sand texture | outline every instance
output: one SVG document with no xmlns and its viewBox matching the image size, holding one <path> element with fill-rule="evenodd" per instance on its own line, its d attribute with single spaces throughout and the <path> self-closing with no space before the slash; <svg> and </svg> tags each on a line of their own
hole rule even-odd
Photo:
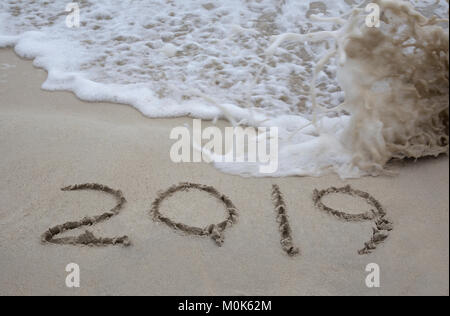
<svg viewBox="0 0 450 316">
<path fill-rule="evenodd" d="M 337 176 L 273 178 L 245 178 L 223 174 L 207 164 L 173 164 L 169 157 L 171 128 L 192 122 L 191 118 L 147 119 L 131 107 L 113 104 L 81 102 L 71 93 L 42 91 L 40 87 L 46 76 L 45 72 L 33 67 L 31 62 L 19 59 L 12 50 L 1 49 L 0 58 L 0 295 L 353 295 L 449 295 L 449 157 L 393 163 L 389 168 L 399 175 L 341 181 Z M 73 262 L 81 266 L 81 288 L 67 288 L 65 266 Z M 381 270 L 381 288 L 366 288 L 366 265 L 377 263 Z"/>
</svg>

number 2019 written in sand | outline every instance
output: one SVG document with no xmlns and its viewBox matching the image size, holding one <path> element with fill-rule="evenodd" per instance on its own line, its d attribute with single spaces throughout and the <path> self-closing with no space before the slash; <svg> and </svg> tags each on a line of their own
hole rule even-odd
<svg viewBox="0 0 450 316">
<path fill-rule="evenodd" d="M 215 187 L 186 182 L 172 186 L 158 195 L 152 204 L 150 212 L 154 221 L 163 223 L 177 231 L 181 231 L 189 235 L 208 236 L 220 247 L 224 242 L 224 234 L 226 229 L 237 223 L 238 210 L 229 197 L 221 193 Z M 341 188 L 331 187 L 325 190 L 313 190 L 313 202 L 317 208 L 341 220 L 349 222 L 356 222 L 373 221 L 374 225 L 371 238 L 358 253 L 362 255 L 371 253 L 381 243 L 387 239 L 389 232 L 393 229 L 393 225 L 386 216 L 386 212 L 379 202 L 368 193 L 346 186 Z M 52 227 L 42 234 L 41 239 L 43 243 L 98 246 L 115 245 L 130 246 L 131 242 L 127 236 L 122 236 L 110 238 L 98 237 L 91 232 L 86 230 L 83 234 L 77 236 L 54 238 L 64 232 L 86 226 L 91 226 L 105 221 L 118 214 L 126 203 L 126 199 L 120 190 L 116 190 L 104 185 L 93 183 L 88 183 L 64 187 L 62 191 L 90 190 L 101 191 L 113 195 L 117 201 L 116 206 L 103 214 L 85 217 L 77 221 L 72 221 Z M 160 213 L 160 204 L 177 192 L 199 190 L 207 193 L 223 203 L 227 211 L 227 216 L 221 223 L 211 224 L 204 228 L 191 226 L 176 222 Z M 292 234 L 287 213 L 287 207 L 280 189 L 276 184 L 272 186 L 272 196 L 276 217 L 281 237 L 280 243 L 283 250 L 290 256 L 294 256 L 300 253 L 299 248 L 294 245 Z M 352 214 L 337 210 L 327 206 L 321 201 L 325 195 L 338 193 L 362 198 L 372 207 L 371 211 L 359 214 Z"/>
</svg>

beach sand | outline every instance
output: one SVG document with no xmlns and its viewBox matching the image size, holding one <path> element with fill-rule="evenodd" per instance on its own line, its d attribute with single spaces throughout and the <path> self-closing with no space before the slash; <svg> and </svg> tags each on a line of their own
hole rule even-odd
<svg viewBox="0 0 450 316">
<path fill-rule="evenodd" d="M 449 295 L 449 157 L 395 163 L 389 167 L 399 173 L 395 176 L 370 177 L 344 181 L 333 175 L 319 178 L 301 177 L 255 179 L 222 174 L 209 164 L 175 164 L 170 161 L 169 151 L 173 141 L 169 140 L 170 129 L 192 122 L 192 118 L 148 119 L 131 107 L 114 104 L 81 102 L 71 93 L 42 91 L 40 87 L 46 76 L 45 72 L 32 66 L 32 62 L 19 59 L 11 49 L 0 49 L 0 295 L 316 295 Z M 229 197 L 238 209 L 238 223 L 225 231 L 225 242 L 220 248 L 208 237 L 187 236 L 153 220 L 149 212 L 158 192 L 183 181 L 210 185 Z M 372 222 L 346 223 L 315 208 L 312 198 L 314 189 L 348 185 L 371 194 L 383 205 L 394 226 L 389 238 L 370 255 L 358 255 L 357 251 L 370 239 Z M 133 244 L 129 247 L 115 246 L 99 247 L 41 244 L 40 237 L 50 227 L 89 215 L 100 214 L 116 205 L 113 197 L 101 192 L 62 192 L 60 188 L 74 184 L 89 182 L 100 183 L 122 191 L 128 202 L 118 215 L 107 221 L 89 228 L 98 236 L 106 237 L 127 235 Z M 204 192 L 181 192 L 162 203 L 161 212 L 177 221 L 201 227 L 224 220 L 227 216 L 225 206 Z M 283 252 L 271 194 L 273 184 L 277 184 L 284 196 L 295 246 L 299 247 L 301 254 L 291 258 Z M 342 195 L 335 195 L 324 200 L 330 207 L 358 212 L 369 210 L 369 206 L 362 200 Z M 66 288 L 66 265 L 73 262 L 80 266 L 81 288 Z M 367 288 L 365 280 L 368 273 L 364 270 L 370 262 L 380 266 L 380 288 Z M 81 230 L 68 231 L 64 236 L 79 235 Z"/>
</svg>

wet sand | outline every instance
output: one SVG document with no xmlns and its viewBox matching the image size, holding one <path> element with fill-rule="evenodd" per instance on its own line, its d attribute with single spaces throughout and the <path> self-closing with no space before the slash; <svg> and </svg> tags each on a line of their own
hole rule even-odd
<svg viewBox="0 0 450 316">
<path fill-rule="evenodd" d="M 10 49 L 0 49 L 0 223 L 0 294 L 49 295 L 323 295 L 449 295 L 449 157 L 396 163 L 390 166 L 398 175 L 342 181 L 337 176 L 273 178 L 257 179 L 226 175 L 206 164 L 173 164 L 169 157 L 171 128 L 192 122 L 192 118 L 148 119 L 130 107 L 114 104 L 81 102 L 71 93 L 42 91 L 40 87 L 46 76 L 44 71 L 34 68 L 30 61 L 21 60 Z M 223 230 L 223 243 L 221 247 L 207 235 L 191 235 L 177 231 L 162 222 L 153 222 L 152 205 L 159 193 L 180 182 L 190 182 L 211 186 L 230 199 L 237 210 L 237 222 Z M 381 203 L 393 225 L 388 237 L 370 254 L 359 256 L 358 252 L 372 236 L 373 221 L 353 222 L 342 221 L 314 206 L 314 189 L 322 190 L 347 185 L 368 193 Z M 72 230 L 54 237 L 79 236 L 86 228 L 98 237 L 128 236 L 131 243 L 127 248 L 120 244 L 97 247 L 78 245 L 41 244 L 41 235 L 53 226 L 106 212 L 118 203 L 113 195 L 96 191 L 60 191 L 63 187 L 83 183 L 99 183 L 121 191 L 127 201 L 118 214 L 91 227 Z M 229 215 L 223 201 L 201 190 L 175 193 L 160 204 L 159 212 L 175 222 L 201 228 L 223 222 Z M 291 242 L 300 251 L 291 257 L 280 244 L 282 237 L 272 196 L 273 185 L 277 185 L 283 197 L 284 212 L 288 217 Z M 330 194 L 321 201 L 331 208 L 357 214 L 367 212 L 372 208 L 365 200 L 342 194 Z M 81 286 L 75 290 L 65 287 L 66 265 L 73 262 L 81 268 Z M 365 266 L 376 262 L 381 268 L 381 288 L 367 288 Z"/>
</svg>

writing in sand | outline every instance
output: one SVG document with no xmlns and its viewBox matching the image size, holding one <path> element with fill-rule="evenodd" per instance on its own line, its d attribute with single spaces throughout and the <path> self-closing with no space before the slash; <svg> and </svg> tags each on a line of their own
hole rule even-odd
<svg viewBox="0 0 450 316">
<path fill-rule="evenodd" d="M 221 246 L 225 240 L 225 231 L 237 223 L 238 210 L 229 197 L 221 193 L 214 187 L 196 183 L 184 182 L 173 186 L 158 194 L 151 207 L 150 213 L 154 221 L 163 223 L 174 230 L 183 232 L 189 235 L 206 236 L 211 238 L 217 246 Z M 341 188 L 333 187 L 323 190 L 314 189 L 312 197 L 315 206 L 320 210 L 343 221 L 356 222 L 373 221 L 374 224 L 370 240 L 364 243 L 364 247 L 357 252 L 361 255 L 369 254 L 388 238 L 389 233 L 393 228 L 392 222 L 387 218 L 386 212 L 380 203 L 368 193 L 354 189 L 350 185 Z M 105 221 L 118 214 L 124 207 L 126 200 L 122 192 L 101 184 L 93 183 L 85 183 L 66 187 L 61 190 L 66 191 L 89 190 L 101 191 L 110 194 L 116 198 L 117 204 L 110 210 L 99 215 L 85 217 L 77 221 L 70 221 L 50 228 L 42 234 L 41 239 L 43 243 L 98 246 L 117 245 L 130 246 L 131 242 L 127 236 L 107 237 L 98 237 L 88 230 L 78 236 L 54 238 L 56 236 L 67 231 L 86 226 L 91 226 Z M 227 211 L 227 216 L 222 222 L 201 227 L 196 227 L 177 222 L 163 215 L 160 211 L 161 203 L 178 192 L 188 192 L 192 190 L 204 191 L 222 203 Z M 280 244 L 284 252 L 291 257 L 300 254 L 300 249 L 294 243 L 285 201 L 282 193 L 278 185 L 272 185 L 272 198 L 275 212 L 275 216 L 280 232 Z M 370 211 L 358 214 L 354 214 L 334 209 L 324 204 L 322 200 L 328 194 L 344 194 L 364 199 L 372 208 Z"/>
</svg>

